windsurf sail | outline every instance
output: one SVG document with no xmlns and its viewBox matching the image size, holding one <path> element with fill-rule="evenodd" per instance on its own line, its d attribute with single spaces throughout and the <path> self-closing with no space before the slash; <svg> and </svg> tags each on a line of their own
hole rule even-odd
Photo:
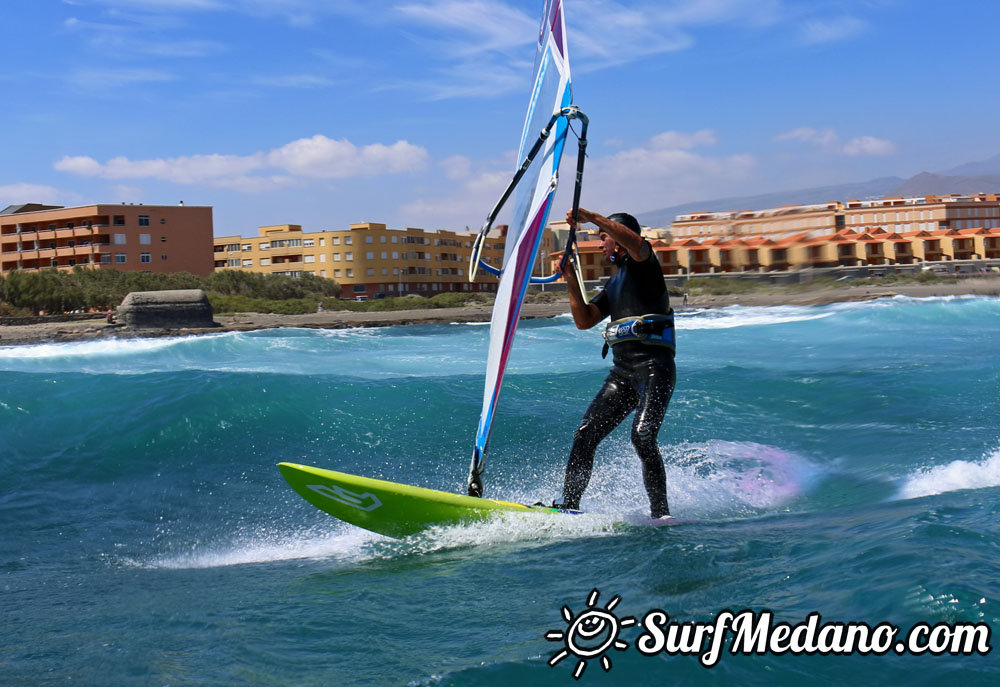
<svg viewBox="0 0 1000 687">
<path fill-rule="evenodd" d="M 581 123 L 574 206 L 574 211 L 578 208 L 582 177 L 588 120 L 573 104 L 563 5 L 563 0 L 545 0 L 536 53 L 533 86 L 522 132 L 518 155 L 519 165 L 511 181 L 490 213 L 474 244 L 470 262 L 469 279 L 474 282 L 479 267 L 500 277 L 490 327 L 490 339 L 482 409 L 468 479 L 468 493 L 473 496 L 483 496 L 482 474 L 503 378 L 517 326 L 521 307 L 530 282 L 553 282 L 561 275 L 559 270 L 547 277 L 536 278 L 531 275 L 558 182 L 558 171 L 571 120 L 578 119 Z M 480 259 L 486 236 L 500 211 L 513 192 L 515 198 L 513 211 L 505 239 L 505 249 L 502 267 L 498 268 Z M 571 228 L 563 260 L 567 259 L 575 248 L 575 230 Z"/>
</svg>

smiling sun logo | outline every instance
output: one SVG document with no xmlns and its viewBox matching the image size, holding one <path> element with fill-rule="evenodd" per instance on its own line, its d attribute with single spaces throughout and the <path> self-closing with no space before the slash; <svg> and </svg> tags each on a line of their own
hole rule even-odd
<svg viewBox="0 0 1000 687">
<path fill-rule="evenodd" d="M 549 666 L 555 666 L 564 659 L 572 655 L 579 659 L 572 674 L 575 679 L 579 680 L 587 666 L 587 661 L 592 658 L 598 659 L 605 672 L 610 671 L 612 664 L 606 652 L 612 648 L 623 652 L 629 645 L 618 638 L 622 629 L 636 624 L 636 619 L 630 616 L 620 619 L 612 612 L 622 598 L 617 594 L 602 608 L 597 607 L 600 593 L 596 588 L 589 594 L 586 603 L 587 608 L 575 616 L 569 606 L 562 606 L 561 613 L 568 626 L 565 632 L 561 630 L 549 630 L 545 635 L 546 640 L 564 642 L 564 647 L 552 656 L 548 662 Z"/>
</svg>

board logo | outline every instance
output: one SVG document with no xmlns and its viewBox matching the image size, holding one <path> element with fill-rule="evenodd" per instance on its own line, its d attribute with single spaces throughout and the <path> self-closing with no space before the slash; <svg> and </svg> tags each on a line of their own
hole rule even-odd
<svg viewBox="0 0 1000 687">
<path fill-rule="evenodd" d="M 336 485 L 307 485 L 310 489 L 323 496 L 337 502 L 365 512 L 369 512 L 375 510 L 383 505 L 378 497 L 370 493 L 357 493 Z"/>
<path fill-rule="evenodd" d="M 600 591 L 594 588 L 586 600 L 587 609 L 575 616 L 568 606 L 563 606 L 561 614 L 568 626 L 566 630 L 549 630 L 544 637 L 549 641 L 560 641 L 564 643 L 564 647 L 550 658 L 548 664 L 553 667 L 571 655 L 579 659 L 572 673 L 574 679 L 579 680 L 587 666 L 588 659 L 598 659 L 605 672 L 611 671 L 612 663 L 606 652 L 612 648 L 619 651 L 627 650 L 629 646 L 627 642 L 620 640 L 619 636 L 622 629 L 636 624 L 636 619 L 630 616 L 620 619 L 612 612 L 622 598 L 617 594 L 602 608 L 597 607 Z"/>
</svg>

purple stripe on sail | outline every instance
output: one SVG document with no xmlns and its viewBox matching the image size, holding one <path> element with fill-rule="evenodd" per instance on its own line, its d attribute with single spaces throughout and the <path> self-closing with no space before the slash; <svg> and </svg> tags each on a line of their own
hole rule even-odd
<svg viewBox="0 0 1000 687">
<path fill-rule="evenodd" d="M 521 249 L 516 258 L 512 292 L 516 293 L 518 297 L 513 298 L 509 305 L 508 316 L 499 366 L 499 373 L 495 385 L 494 396 L 499 391 L 517 324 L 520 310 L 523 302 L 522 291 L 525 281 L 530 278 L 530 273 L 534 258 L 535 251 L 527 249 L 525 245 L 533 245 L 540 230 L 543 219 L 547 214 L 548 207 L 553 193 L 549 193 L 533 219 L 521 242 Z"/>
<path fill-rule="evenodd" d="M 562 30 L 562 19 L 561 15 L 562 9 L 562 0 L 557 0 L 554 4 L 551 26 L 551 30 L 557 47 L 561 55 L 565 58 L 565 54 Z"/>
</svg>

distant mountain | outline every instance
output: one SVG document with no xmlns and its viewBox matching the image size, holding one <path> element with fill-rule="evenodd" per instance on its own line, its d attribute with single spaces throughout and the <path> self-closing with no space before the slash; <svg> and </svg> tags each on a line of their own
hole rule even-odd
<svg viewBox="0 0 1000 687">
<path fill-rule="evenodd" d="M 840 200 L 878 198 L 889 195 L 905 181 L 899 177 L 886 177 L 863 182 L 770 193 L 753 196 L 731 197 L 714 200 L 698 201 L 637 214 L 637 219 L 646 226 L 659 227 L 669 227 L 678 215 L 701 211 L 714 212 L 737 210 L 759 210 L 794 204 L 812 204 Z"/>
<path fill-rule="evenodd" d="M 1000 174 L 1000 153 L 986 160 L 978 162 L 968 163 L 940 172 L 941 175 L 967 177 L 971 176 L 992 175 Z"/>
<path fill-rule="evenodd" d="M 1000 192 L 1000 173 L 994 173 L 969 176 L 936 174 L 921 172 L 891 191 L 888 195 L 908 197 L 930 195 L 988 193 Z M 973 163 L 962 167 L 970 167 L 986 163 Z"/>
</svg>

